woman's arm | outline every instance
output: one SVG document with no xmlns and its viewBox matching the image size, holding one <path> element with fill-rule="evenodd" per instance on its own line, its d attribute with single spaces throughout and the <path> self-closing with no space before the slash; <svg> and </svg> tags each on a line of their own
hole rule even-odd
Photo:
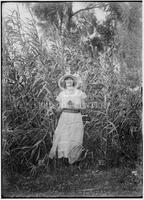
<svg viewBox="0 0 144 200">
<path fill-rule="evenodd" d="M 61 107 L 59 102 L 57 102 L 56 107 L 57 112 L 61 112 Z"/>
<path fill-rule="evenodd" d="M 82 110 L 86 109 L 86 103 L 84 99 L 82 99 L 81 102 L 81 110 Z"/>
<path fill-rule="evenodd" d="M 57 102 L 56 107 L 58 113 L 62 112 L 61 111 L 61 106 L 62 96 L 62 92 L 60 92 L 56 99 Z"/>
</svg>

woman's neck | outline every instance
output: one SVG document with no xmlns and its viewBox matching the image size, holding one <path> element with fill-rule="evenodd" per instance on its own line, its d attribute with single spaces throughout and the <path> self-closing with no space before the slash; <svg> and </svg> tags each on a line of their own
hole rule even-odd
<svg viewBox="0 0 144 200">
<path fill-rule="evenodd" d="M 73 91 L 74 89 L 74 87 L 72 86 L 68 86 L 67 89 L 69 91 Z"/>
<path fill-rule="evenodd" d="M 75 92 L 75 88 L 73 86 L 71 87 L 72 86 L 68 87 L 67 86 L 66 90 L 69 94 L 73 94 Z"/>
</svg>

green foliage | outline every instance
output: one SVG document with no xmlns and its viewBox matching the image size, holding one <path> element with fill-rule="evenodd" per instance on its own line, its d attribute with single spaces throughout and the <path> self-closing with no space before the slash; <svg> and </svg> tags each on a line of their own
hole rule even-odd
<svg viewBox="0 0 144 200">
<path fill-rule="evenodd" d="M 116 35 L 115 39 L 116 39 L 118 46 L 119 44 L 118 53 L 120 58 L 123 63 L 122 73 L 126 78 L 126 79 L 130 80 L 130 76 L 129 78 L 130 73 L 132 74 L 131 78 L 132 82 L 138 85 L 140 84 L 141 80 L 140 76 L 141 72 L 142 60 L 141 54 L 142 44 L 142 10 L 141 3 L 135 2 L 124 3 L 118 2 L 120 3 L 111 2 L 110 5 L 110 9 L 112 13 L 112 19 L 115 19 Z"/>
<path fill-rule="evenodd" d="M 3 46 L 5 47 L 3 54 L 4 59 L 3 64 L 3 135 L 3 139 L 5 146 L 3 150 L 4 156 L 4 168 L 7 166 L 11 172 L 15 171 L 25 173 L 31 165 L 38 164 L 40 159 L 43 160 L 50 149 L 52 141 L 52 136 L 54 132 L 56 125 L 57 114 L 55 110 L 56 104 L 54 100 L 55 96 L 53 96 L 54 88 L 54 84 L 48 85 L 46 79 L 50 77 L 48 73 L 45 77 L 39 66 L 45 66 L 47 62 L 47 58 L 42 49 L 37 36 L 35 27 L 30 21 L 27 25 L 28 32 L 24 32 L 23 37 L 20 33 L 15 36 L 14 29 L 18 30 L 18 26 L 21 22 L 20 17 L 19 19 L 17 11 L 4 22 L 4 26 L 5 30 L 2 34 L 6 33 Z M 17 52 L 13 49 L 20 49 Z M 17 43 L 12 39 L 16 39 Z"/>
<path fill-rule="evenodd" d="M 48 161 L 48 155 L 52 142 L 52 137 L 58 121 L 57 105 L 55 99 L 59 89 L 57 83 L 59 78 L 68 70 L 81 76 L 83 83 L 80 88 L 85 91 L 87 95 L 87 109 L 83 114 L 89 116 L 90 121 L 85 118 L 85 127 L 84 146 L 91 152 L 93 152 L 95 163 L 102 159 L 111 165 L 124 163 L 123 159 L 128 159 L 133 163 L 139 159 L 139 146 L 142 140 L 141 127 L 141 118 L 142 100 L 140 88 L 140 81 L 136 82 L 139 87 L 137 91 L 129 87 L 124 77 L 123 66 L 123 59 L 121 62 L 121 53 L 126 51 L 122 42 L 127 40 L 127 35 L 124 33 L 124 38 L 116 37 L 122 35 L 122 31 L 117 35 L 116 28 L 112 24 L 113 17 L 107 19 L 105 23 L 101 25 L 98 24 L 93 14 L 88 14 L 82 23 L 83 15 L 79 15 L 77 26 L 74 22 L 72 29 L 63 31 L 54 23 L 50 23 L 45 31 L 46 45 L 40 42 L 37 26 L 31 19 L 26 22 L 22 22 L 18 12 L 14 11 L 12 14 L 3 20 L 3 36 L 2 52 L 3 60 L 2 64 L 3 68 L 2 81 L 3 85 L 2 114 L 3 123 L 2 130 L 3 155 L 2 153 L 3 164 L 3 168 L 12 173 L 16 172 L 26 174 L 30 172 L 34 175 L 42 171 L 47 167 Z M 94 33 L 94 28 L 96 28 L 101 37 L 90 37 L 90 41 L 81 39 L 89 36 Z M 138 39 L 136 33 L 135 35 L 134 44 Z M 49 9 L 55 12 L 55 8 L 50 7 Z M 88 25 L 87 20 L 88 19 L 91 25 Z M 117 65 L 116 60 L 118 63 L 118 70 L 116 70 Z M 56 9 L 63 9 L 60 6 Z M 130 40 L 127 45 L 131 45 Z M 135 62 L 138 59 L 136 55 Z M 123 18 L 118 18 L 119 21 Z M 97 54 L 95 51 L 96 46 Z"/>
</svg>

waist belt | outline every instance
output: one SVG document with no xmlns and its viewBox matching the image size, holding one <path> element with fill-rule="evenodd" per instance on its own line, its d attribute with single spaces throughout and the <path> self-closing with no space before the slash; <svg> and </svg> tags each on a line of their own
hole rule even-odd
<svg viewBox="0 0 144 200">
<path fill-rule="evenodd" d="M 61 110 L 63 111 L 62 112 L 75 113 L 80 113 L 80 109 L 71 109 L 65 108 Z"/>
</svg>

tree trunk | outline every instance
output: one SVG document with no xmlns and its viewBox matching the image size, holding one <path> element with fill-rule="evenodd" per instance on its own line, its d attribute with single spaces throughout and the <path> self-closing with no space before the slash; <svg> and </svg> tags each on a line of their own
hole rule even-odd
<svg viewBox="0 0 144 200">
<path fill-rule="evenodd" d="M 72 2 L 68 2 L 66 5 L 66 28 L 69 32 L 71 27 L 72 13 L 73 15 L 72 10 Z"/>
</svg>

